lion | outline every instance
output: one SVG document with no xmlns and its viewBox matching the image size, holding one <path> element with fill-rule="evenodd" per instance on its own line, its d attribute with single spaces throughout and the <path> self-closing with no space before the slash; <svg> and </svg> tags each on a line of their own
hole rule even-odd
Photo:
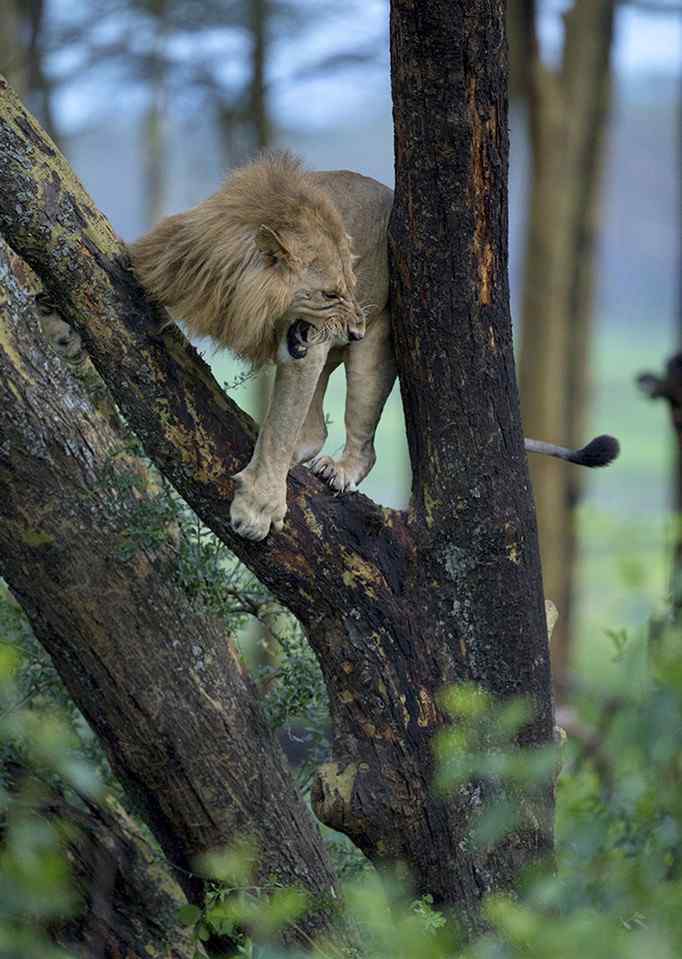
<svg viewBox="0 0 682 959">
<path fill-rule="evenodd" d="M 193 336 L 207 336 L 258 367 L 269 361 L 277 366 L 273 393 L 249 464 L 234 477 L 236 488 L 230 512 L 231 527 L 240 536 L 257 542 L 282 528 L 287 509 L 287 473 L 294 464 L 305 463 L 337 493 L 354 491 L 375 464 L 374 437 L 385 403 L 397 378 L 389 311 L 388 225 L 393 199 L 392 190 L 375 180 L 349 171 L 309 172 L 292 153 L 269 153 L 234 171 L 217 192 L 189 211 L 167 217 L 130 247 L 132 267 L 149 296 L 168 309 L 171 321 L 182 321 Z M 346 443 L 338 459 L 321 454 L 327 434 L 322 403 L 331 373 L 343 362 L 347 376 Z M 606 466 L 619 452 L 613 437 L 598 437 L 580 451 L 526 439 L 526 448 L 587 466 Z"/>
</svg>

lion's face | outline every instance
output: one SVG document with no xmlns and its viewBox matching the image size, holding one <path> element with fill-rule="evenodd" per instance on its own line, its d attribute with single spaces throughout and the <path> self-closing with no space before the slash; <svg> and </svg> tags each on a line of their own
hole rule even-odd
<svg viewBox="0 0 682 959">
<path fill-rule="evenodd" d="M 320 237 L 319 245 L 308 261 L 290 265 L 289 285 L 292 292 L 292 299 L 286 314 L 287 325 L 297 324 L 299 338 L 304 332 L 308 343 L 332 340 L 333 345 L 342 346 L 353 340 L 363 339 L 365 332 L 365 316 L 354 296 L 355 281 L 349 242 L 346 249 L 340 249 L 324 237 Z"/>
</svg>

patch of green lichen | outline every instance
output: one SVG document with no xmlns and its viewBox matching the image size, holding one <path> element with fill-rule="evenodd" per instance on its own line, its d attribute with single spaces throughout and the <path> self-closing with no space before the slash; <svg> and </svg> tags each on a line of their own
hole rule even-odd
<svg viewBox="0 0 682 959">
<path fill-rule="evenodd" d="M 31 547 L 37 547 L 54 545 L 55 539 L 47 533 L 33 529 L 27 529 L 22 531 L 21 536 L 22 539 L 25 544 Z"/>
<path fill-rule="evenodd" d="M 357 763 L 351 763 L 340 773 L 337 762 L 330 762 L 322 765 L 318 772 L 324 791 L 331 800 L 340 800 L 345 808 L 350 808 L 354 783 L 358 770 Z"/>
<path fill-rule="evenodd" d="M 435 513 L 439 505 L 439 501 L 431 496 L 428 486 L 424 483 L 423 492 L 424 511 L 426 524 L 430 530 L 435 524 Z"/>
</svg>

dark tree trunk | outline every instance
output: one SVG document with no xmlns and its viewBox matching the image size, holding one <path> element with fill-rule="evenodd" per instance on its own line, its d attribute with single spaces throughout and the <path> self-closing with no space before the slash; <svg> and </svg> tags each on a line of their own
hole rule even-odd
<svg viewBox="0 0 682 959">
<path fill-rule="evenodd" d="M 0 245 L 0 572 L 28 615 L 36 635 L 51 657 L 70 693 L 103 744 L 115 773 L 143 810 L 188 897 L 199 904 L 204 885 L 196 874 L 195 857 L 248 836 L 257 844 L 261 880 L 302 886 L 311 892 L 313 906 L 298 926 L 305 938 L 330 929 L 335 912 L 329 901 L 334 882 L 317 827 L 292 782 L 282 755 L 259 710 L 255 693 L 223 624 L 193 603 L 175 580 L 175 556 L 170 543 L 150 545 L 141 539 L 130 555 L 130 514 L 139 502 L 125 483 L 145 469 L 131 457 L 114 459 L 125 441 L 94 409 L 80 386 L 62 367 L 40 339 L 31 303 L 12 272 L 6 247 Z"/>
<path fill-rule="evenodd" d="M 553 729 L 546 630 L 534 515 L 521 432 L 512 350 L 507 279 L 507 138 L 504 6 L 501 0 L 474 0 L 465 6 L 442 1 L 418 5 L 399 0 L 392 7 L 392 50 L 396 128 L 397 192 L 391 231 L 396 342 L 414 478 L 413 503 L 407 515 L 378 507 L 362 496 L 333 497 L 305 468 L 291 472 L 286 528 L 257 546 L 235 538 L 227 522 L 233 475 L 252 454 L 252 424 L 219 389 L 205 366 L 176 330 L 157 341 L 149 334 L 159 321 L 124 266 L 123 250 L 67 166 L 5 89 L 0 95 L 0 226 L 18 252 L 31 261 L 63 313 L 80 330 L 92 358 L 148 453 L 200 516 L 306 625 L 328 686 L 333 722 L 333 758 L 320 769 L 314 790 L 314 808 L 323 821 L 347 833 L 374 862 L 406 861 L 421 892 L 431 893 L 439 906 L 453 906 L 469 933 L 481 928 L 480 903 L 487 893 L 513 888 L 521 869 L 551 849 L 551 784 L 541 793 L 518 785 L 510 794 L 522 813 L 522 825 L 506 842 L 478 849 L 469 834 L 479 815 L 499 799 L 499 789 L 472 782 L 447 799 L 433 795 L 433 736 L 448 722 L 437 697 L 443 687 L 468 681 L 498 697 L 528 696 L 535 711 L 519 740 L 527 745 L 550 743 Z M 160 787 L 171 766 L 157 765 Z M 209 746 L 216 735 L 204 729 Z"/>
<path fill-rule="evenodd" d="M 403 0 L 393 0 L 391 27 L 396 160 L 396 197 L 391 226 L 392 286 L 396 343 L 414 481 L 410 523 L 417 560 L 409 566 L 401 591 L 410 606 L 395 623 L 396 646 L 404 652 L 418 719 L 408 730 L 408 753 L 423 757 L 432 728 L 442 721 L 433 697 L 440 685 L 470 680 L 498 696 L 527 695 L 535 701 L 535 719 L 526 732 L 526 742 L 548 742 L 552 728 L 547 641 L 535 522 L 523 444 L 512 351 L 507 271 L 507 112 L 504 4 L 495 0 L 476 0 L 464 6 L 442 1 L 417 5 Z M 481 892 L 512 885 L 519 866 L 551 847 L 550 817 L 544 815 L 516 848 L 495 849 L 488 860 L 476 852 L 431 864 L 431 889 L 452 900 L 452 869 L 462 906 L 473 916 Z M 420 808 L 424 834 L 415 826 L 410 857 L 419 860 L 428 829 L 454 838 L 459 849 L 473 811 L 465 800 L 436 805 L 428 792 L 429 773 L 424 762 L 408 796 L 414 813 Z"/>
</svg>

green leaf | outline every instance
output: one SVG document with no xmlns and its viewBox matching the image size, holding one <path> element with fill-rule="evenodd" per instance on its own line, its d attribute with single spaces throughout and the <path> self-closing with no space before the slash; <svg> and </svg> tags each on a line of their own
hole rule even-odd
<svg viewBox="0 0 682 959">
<path fill-rule="evenodd" d="M 176 916 L 178 922 L 183 926 L 192 926 L 199 920 L 202 914 L 201 909 L 195 905 L 187 904 L 178 909 Z"/>
</svg>

